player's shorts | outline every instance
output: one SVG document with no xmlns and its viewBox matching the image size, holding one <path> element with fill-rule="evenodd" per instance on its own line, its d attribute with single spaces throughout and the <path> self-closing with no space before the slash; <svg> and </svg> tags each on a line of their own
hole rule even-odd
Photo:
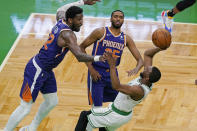
<svg viewBox="0 0 197 131">
<path fill-rule="evenodd" d="M 20 97 L 25 101 L 28 102 L 31 100 L 33 100 L 34 103 L 38 95 L 38 94 L 40 90 L 42 94 L 45 94 L 57 92 L 57 88 L 55 76 L 52 70 L 48 71 L 43 70 L 40 66 L 42 66 L 41 65 L 37 59 L 36 61 L 34 56 L 27 64 L 24 73 L 24 78 L 22 86 L 20 93 Z"/>
<path fill-rule="evenodd" d="M 113 131 L 115 130 L 126 123 L 131 120 L 132 116 L 132 110 L 131 112 L 127 112 L 121 111 L 115 107 L 113 106 L 115 105 L 111 104 L 108 107 L 104 108 L 92 108 L 92 112 L 89 116 L 88 114 L 88 124 L 93 128 L 105 127 L 107 130 L 108 131 Z"/>
<path fill-rule="evenodd" d="M 89 72 L 88 73 L 88 94 L 89 104 L 91 105 L 98 106 L 102 106 L 102 103 L 105 102 L 113 102 L 115 99 L 118 93 L 118 91 L 114 90 L 112 87 L 110 76 L 110 74 L 109 69 L 105 69 L 94 67 L 99 73 L 102 77 L 101 76 L 101 80 L 99 80 L 96 82 L 93 81 Z M 117 74 L 118 76 L 118 71 Z"/>
</svg>

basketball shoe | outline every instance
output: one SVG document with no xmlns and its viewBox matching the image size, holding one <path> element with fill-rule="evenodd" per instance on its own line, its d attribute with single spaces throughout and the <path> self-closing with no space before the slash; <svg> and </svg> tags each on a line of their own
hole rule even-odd
<svg viewBox="0 0 197 131">
<path fill-rule="evenodd" d="M 173 21 L 173 17 L 168 16 L 168 14 L 166 14 L 170 11 L 168 10 L 166 11 L 162 11 L 161 15 L 162 17 L 163 24 L 165 29 L 169 31 L 171 34 L 172 31 L 173 22 L 172 24 Z"/>
</svg>

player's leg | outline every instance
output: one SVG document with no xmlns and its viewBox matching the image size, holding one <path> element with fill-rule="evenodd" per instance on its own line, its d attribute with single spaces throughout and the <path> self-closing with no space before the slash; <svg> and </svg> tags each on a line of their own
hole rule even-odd
<svg viewBox="0 0 197 131">
<path fill-rule="evenodd" d="M 31 131 L 36 131 L 41 122 L 47 115 L 57 104 L 58 102 L 57 93 L 51 93 L 49 94 L 44 94 L 43 96 L 45 100 L 44 101 L 40 106 L 38 111 L 32 122 L 29 126 L 24 127 L 22 128 L 27 128 Z"/>
<path fill-rule="evenodd" d="M 114 120 L 113 122 L 114 113 L 109 107 L 105 108 L 99 107 L 101 108 L 92 108 L 91 112 L 93 112 L 89 115 L 88 116 L 88 123 L 86 129 L 87 131 L 91 131 L 95 128 L 99 128 L 99 131 L 104 131 L 106 130 L 105 127 L 113 126 Z"/>
<path fill-rule="evenodd" d="M 180 12 L 193 5 L 196 1 L 197 0 L 183 0 L 179 2 L 178 2 L 174 8 L 168 12 L 168 16 L 171 16 L 172 17 L 179 12 Z"/>
<path fill-rule="evenodd" d="M 93 81 L 89 73 L 88 74 L 88 94 L 89 104 L 93 106 L 95 108 L 101 107 L 103 102 L 103 91 L 104 85 L 103 80 L 100 80 L 96 82 Z"/>
<path fill-rule="evenodd" d="M 4 131 L 13 131 L 20 122 L 26 115 L 28 115 L 31 109 L 33 101 L 32 103 L 32 101 L 28 102 L 28 103 L 23 100 L 22 99 L 20 104 L 11 115 L 7 123 L 5 129 L 4 127 Z"/>
<path fill-rule="evenodd" d="M 82 111 L 80 114 L 79 119 L 76 125 L 75 130 L 76 131 L 85 131 L 86 129 L 87 124 L 88 122 L 87 115 L 91 114 L 91 111 Z"/>
<path fill-rule="evenodd" d="M 91 131 L 94 128 L 98 128 L 102 127 L 101 129 L 105 128 L 105 130 L 110 131 L 114 131 L 118 128 L 125 124 L 126 123 L 130 120 L 131 120 L 132 116 L 132 112 L 125 112 L 118 109 L 114 106 L 113 107 L 111 103 L 107 108 L 92 108 L 91 112 L 93 112 L 89 115 L 88 116 L 88 120 L 87 131 Z"/>
<path fill-rule="evenodd" d="M 50 72 L 45 73 L 43 77 L 47 77 L 48 78 L 45 82 L 44 86 L 40 89 L 43 95 L 44 99 L 44 101 L 40 106 L 37 113 L 29 127 L 32 131 L 36 130 L 37 129 L 41 122 L 47 115 L 58 103 L 57 91 L 57 87 L 55 77 L 53 72 L 52 71 Z"/>
<path fill-rule="evenodd" d="M 103 98 L 103 102 L 113 102 L 115 99 L 118 93 L 118 91 L 113 89 L 112 86 L 109 72 L 107 72 L 106 71 L 105 76 L 109 76 L 110 77 L 106 77 L 105 80 L 106 85 L 104 89 Z M 118 72 L 116 71 L 117 76 L 118 74 Z"/>
<path fill-rule="evenodd" d="M 99 131 L 107 131 L 105 127 L 101 127 L 100 129 L 99 127 Z"/>
<path fill-rule="evenodd" d="M 12 114 L 9 119 L 7 124 L 5 128 L 6 131 L 12 131 L 25 116 L 30 112 L 32 105 L 32 103 L 36 100 L 39 90 L 41 83 L 37 84 L 37 80 L 41 78 L 41 75 L 42 71 L 32 58 L 28 63 L 25 69 L 24 75 L 24 79 L 20 94 L 21 100 L 22 98 L 21 103 L 17 108 Z"/>
<path fill-rule="evenodd" d="M 196 1 L 197 0 L 183 0 L 179 2 L 178 2 L 174 8 L 170 10 L 164 11 L 162 12 L 162 16 L 164 27 L 164 28 L 170 32 L 172 31 L 172 24 L 174 15 L 175 15 L 180 12 L 193 5 Z"/>
</svg>

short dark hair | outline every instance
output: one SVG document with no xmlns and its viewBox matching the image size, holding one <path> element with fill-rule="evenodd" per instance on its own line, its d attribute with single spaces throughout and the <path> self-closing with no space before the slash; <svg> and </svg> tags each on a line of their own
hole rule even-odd
<svg viewBox="0 0 197 131">
<path fill-rule="evenodd" d="M 66 20 L 67 22 L 69 18 L 73 18 L 78 14 L 79 14 L 83 13 L 83 9 L 77 6 L 72 6 L 66 11 L 65 16 L 66 16 Z"/>
<path fill-rule="evenodd" d="M 156 67 L 154 67 L 156 66 L 152 67 L 152 71 L 149 75 L 149 81 L 150 83 L 154 83 L 160 80 L 161 76 L 161 74 L 160 70 Z"/>
<path fill-rule="evenodd" d="M 121 12 L 123 15 L 124 17 L 124 12 L 120 10 L 114 10 L 111 14 L 111 18 L 112 16 L 115 12 Z"/>
</svg>

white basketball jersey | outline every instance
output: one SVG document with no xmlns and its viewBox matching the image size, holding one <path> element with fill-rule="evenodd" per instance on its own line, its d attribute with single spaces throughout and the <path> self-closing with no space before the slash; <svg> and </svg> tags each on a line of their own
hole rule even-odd
<svg viewBox="0 0 197 131">
<path fill-rule="evenodd" d="M 142 101 L 148 94 L 152 89 L 153 83 L 151 87 L 149 87 L 145 85 L 140 83 L 139 79 L 141 79 L 141 77 L 139 77 L 129 82 L 128 85 L 132 86 L 133 85 L 139 85 L 143 88 L 144 92 L 144 97 L 140 100 L 136 101 L 131 98 L 130 96 L 123 93 L 119 92 L 115 100 L 114 101 L 114 106 L 118 109 L 122 111 L 128 112 L 132 111 L 132 108 Z"/>
</svg>

